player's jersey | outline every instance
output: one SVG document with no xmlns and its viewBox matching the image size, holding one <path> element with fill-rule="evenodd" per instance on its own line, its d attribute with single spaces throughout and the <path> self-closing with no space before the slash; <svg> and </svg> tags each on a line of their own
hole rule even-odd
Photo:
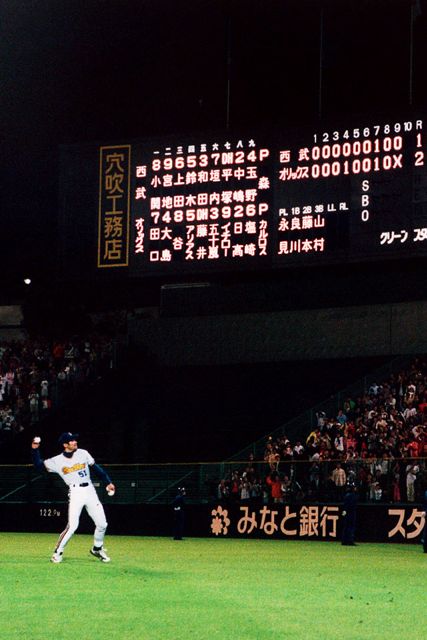
<svg viewBox="0 0 427 640">
<path fill-rule="evenodd" d="M 60 475 L 64 482 L 68 485 L 87 483 L 91 484 L 89 465 L 93 465 L 95 462 L 94 458 L 85 449 L 77 449 L 71 458 L 67 457 L 63 454 L 58 455 L 52 458 L 44 460 L 44 464 L 48 472 L 54 472 Z"/>
</svg>

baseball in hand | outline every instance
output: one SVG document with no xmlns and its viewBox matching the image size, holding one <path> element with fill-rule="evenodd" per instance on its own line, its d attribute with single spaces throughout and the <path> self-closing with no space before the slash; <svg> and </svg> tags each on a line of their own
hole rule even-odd
<svg viewBox="0 0 427 640">
<path fill-rule="evenodd" d="M 115 490 L 111 489 L 109 490 L 107 490 L 107 494 L 110 496 L 114 496 L 115 492 Z"/>
<path fill-rule="evenodd" d="M 41 438 L 37 436 L 33 438 L 33 442 L 36 444 L 40 444 L 41 442 Z"/>
</svg>

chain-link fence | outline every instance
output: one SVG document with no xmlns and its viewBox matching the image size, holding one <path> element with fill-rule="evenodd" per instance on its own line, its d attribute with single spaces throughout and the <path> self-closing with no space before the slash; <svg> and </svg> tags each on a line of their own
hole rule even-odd
<svg viewBox="0 0 427 640">
<path fill-rule="evenodd" d="M 422 502 L 427 486 L 426 458 L 389 459 L 382 457 L 373 459 L 356 459 L 338 464 L 334 461 L 302 461 L 282 462 L 272 467 L 264 461 L 244 460 L 213 463 L 114 465 L 105 465 L 117 488 L 115 496 L 109 498 L 94 476 L 94 482 L 104 503 L 121 504 L 169 504 L 177 493 L 178 487 L 185 486 L 189 503 L 206 503 L 218 500 L 228 500 L 258 503 L 303 501 L 334 502 L 340 501 L 348 484 L 356 486 L 360 501 L 374 503 L 401 503 Z M 0 503 L 26 503 L 63 502 L 67 500 L 67 489 L 62 480 L 54 474 L 39 473 L 30 465 L 0 465 Z"/>
</svg>

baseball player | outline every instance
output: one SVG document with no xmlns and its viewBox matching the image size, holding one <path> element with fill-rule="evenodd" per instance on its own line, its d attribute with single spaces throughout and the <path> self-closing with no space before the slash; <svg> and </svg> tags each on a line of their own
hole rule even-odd
<svg viewBox="0 0 427 640">
<path fill-rule="evenodd" d="M 103 544 L 107 523 L 103 507 L 99 499 L 91 480 L 89 466 L 93 469 L 106 485 L 107 492 L 111 495 L 115 492 L 115 487 L 108 475 L 95 461 L 88 451 L 78 448 L 77 439 L 79 435 L 68 432 L 61 434 L 58 442 L 63 448 L 63 452 L 56 456 L 45 460 L 41 458 L 39 449 L 40 443 L 40 438 L 34 438 L 32 445 L 32 456 L 34 466 L 39 470 L 45 470 L 59 474 L 69 488 L 69 503 L 68 524 L 60 536 L 51 559 L 55 563 L 62 562 L 64 548 L 78 527 L 81 512 L 84 506 L 95 524 L 94 543 L 89 553 L 103 561 L 109 563 L 110 559 L 103 548 Z"/>
</svg>

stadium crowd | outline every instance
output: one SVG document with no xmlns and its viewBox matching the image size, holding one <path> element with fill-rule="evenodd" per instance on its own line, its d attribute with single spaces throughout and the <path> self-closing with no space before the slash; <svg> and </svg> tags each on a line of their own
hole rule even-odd
<svg viewBox="0 0 427 640">
<path fill-rule="evenodd" d="M 64 340 L 30 339 L 19 341 L 0 340 L 0 442 L 36 423 L 54 407 L 59 406 L 71 393 L 77 391 L 83 384 L 94 380 L 112 365 L 112 340 L 98 334 L 92 334 L 84 337 L 75 336 Z"/>
<path fill-rule="evenodd" d="M 255 462 L 253 455 L 244 468 L 232 471 L 220 481 L 217 490 L 217 499 L 262 502 L 285 502 L 290 499 L 341 500 L 347 484 L 356 485 L 362 501 L 413 502 L 420 499 L 426 486 L 427 430 L 427 362 L 417 358 L 409 369 L 393 375 L 382 383 L 373 382 L 363 394 L 355 398 L 347 397 L 335 416 L 328 416 L 323 412 L 316 413 L 316 423 L 306 437 L 291 443 L 287 436 L 269 437 L 261 461 Z"/>
</svg>

